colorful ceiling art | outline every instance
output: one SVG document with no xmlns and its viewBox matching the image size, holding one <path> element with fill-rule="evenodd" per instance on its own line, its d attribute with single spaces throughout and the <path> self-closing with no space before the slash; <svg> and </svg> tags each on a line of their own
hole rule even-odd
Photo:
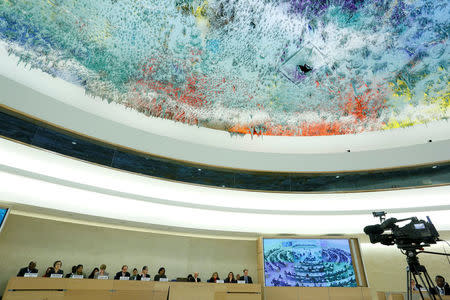
<svg viewBox="0 0 450 300">
<path fill-rule="evenodd" d="M 7 46 L 10 53 L 19 57 L 22 63 L 84 87 L 88 94 L 132 108 L 147 115 L 241 134 L 310 136 L 347 134 L 409 126 L 448 118 L 450 114 L 449 53 L 450 5 L 448 0 L 214 0 L 207 1 L 187 0 L 64 0 L 0 0 L 0 38 Z"/>
</svg>

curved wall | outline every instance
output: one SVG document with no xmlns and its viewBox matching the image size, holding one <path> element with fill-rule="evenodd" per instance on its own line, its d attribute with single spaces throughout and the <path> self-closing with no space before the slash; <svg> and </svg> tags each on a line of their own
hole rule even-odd
<svg viewBox="0 0 450 300">
<path fill-rule="evenodd" d="M 130 222 L 214 231 L 256 233 L 328 234 L 333 233 L 359 233 L 365 225 L 378 223 L 371 215 L 372 211 L 385 210 L 397 217 L 409 217 L 415 214 L 423 218 L 428 214 L 440 230 L 450 229 L 448 196 L 450 192 L 450 186 L 446 186 L 381 192 L 318 194 L 293 194 L 252 192 L 214 188 L 167 181 L 116 170 L 68 158 L 54 153 L 33 148 L 3 139 L 0 143 L 0 201 L 12 206 L 19 205 Z"/>
</svg>

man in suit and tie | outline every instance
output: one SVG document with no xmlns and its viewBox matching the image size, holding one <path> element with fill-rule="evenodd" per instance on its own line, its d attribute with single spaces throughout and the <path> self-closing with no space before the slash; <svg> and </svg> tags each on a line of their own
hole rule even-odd
<svg viewBox="0 0 450 300">
<path fill-rule="evenodd" d="M 201 279 L 197 276 L 199 275 L 198 272 L 195 272 L 194 274 L 190 279 L 191 282 L 201 282 Z"/>
<path fill-rule="evenodd" d="M 244 280 L 246 284 L 249 283 L 247 284 L 252 284 L 253 282 L 252 283 L 252 279 L 248 274 L 248 269 L 245 269 L 243 270 L 244 274 L 245 275 L 241 276 L 240 280 Z"/>
<path fill-rule="evenodd" d="M 128 277 L 128 278 L 130 277 L 130 273 L 126 270 L 128 270 L 128 266 L 127 265 L 123 265 L 122 268 L 122 270 L 115 275 L 114 280 L 120 280 L 120 277 Z"/>
<path fill-rule="evenodd" d="M 439 275 L 438 275 L 435 277 L 436 287 L 431 290 L 432 295 L 433 294 L 446 295 L 450 295 L 450 288 L 449 284 L 445 282 L 445 278 L 443 276 Z"/>
<path fill-rule="evenodd" d="M 36 262 L 32 261 L 31 261 L 28 266 L 20 269 L 17 275 L 17 277 L 25 277 L 23 276 L 27 273 L 38 273 L 38 270 L 36 268 Z"/>
</svg>

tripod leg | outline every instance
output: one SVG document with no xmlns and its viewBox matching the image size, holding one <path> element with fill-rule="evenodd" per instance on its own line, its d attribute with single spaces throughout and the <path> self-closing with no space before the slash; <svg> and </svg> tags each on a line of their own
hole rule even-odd
<svg viewBox="0 0 450 300">
<path fill-rule="evenodd" d="M 407 280 L 406 278 L 407 286 L 407 300 L 412 300 L 412 292 L 411 279 L 412 279 L 410 270 L 408 265 L 406 268 L 406 274 Z"/>
<path fill-rule="evenodd" d="M 424 268 L 424 272 L 423 272 L 425 277 L 429 283 L 430 289 L 431 292 L 431 288 L 434 288 L 436 291 L 435 286 L 425 267 Z M 441 294 L 437 293 L 437 298 L 436 295 L 434 299 L 438 299 L 442 300 Z"/>
<path fill-rule="evenodd" d="M 421 276 L 419 272 L 418 274 L 417 274 L 420 279 L 420 284 L 424 287 L 426 287 L 426 285 Z M 412 274 L 416 283 L 416 285 L 417 285 L 419 281 L 417 279 L 416 273 L 413 272 Z M 424 300 L 424 296 L 421 290 L 419 289 L 418 288 L 420 296 L 422 300 Z M 432 299 L 434 300 L 434 298 L 429 298 Z"/>
</svg>

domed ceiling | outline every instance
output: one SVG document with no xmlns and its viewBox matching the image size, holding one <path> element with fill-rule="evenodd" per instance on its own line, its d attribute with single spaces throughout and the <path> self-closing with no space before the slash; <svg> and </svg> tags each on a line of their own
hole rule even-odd
<svg viewBox="0 0 450 300">
<path fill-rule="evenodd" d="M 2 0 L 0 4 L 0 37 L 10 53 L 19 57 L 22 63 L 83 87 L 89 95 L 118 103 L 147 115 L 236 133 L 266 135 L 336 135 L 384 130 L 446 119 L 450 116 L 449 52 L 450 6 L 448 0 L 355 0 L 216 0 L 206 1 L 184 0 L 149 0 L 145 1 L 97 0 L 68 1 L 56 0 L 36 1 Z"/>
</svg>

